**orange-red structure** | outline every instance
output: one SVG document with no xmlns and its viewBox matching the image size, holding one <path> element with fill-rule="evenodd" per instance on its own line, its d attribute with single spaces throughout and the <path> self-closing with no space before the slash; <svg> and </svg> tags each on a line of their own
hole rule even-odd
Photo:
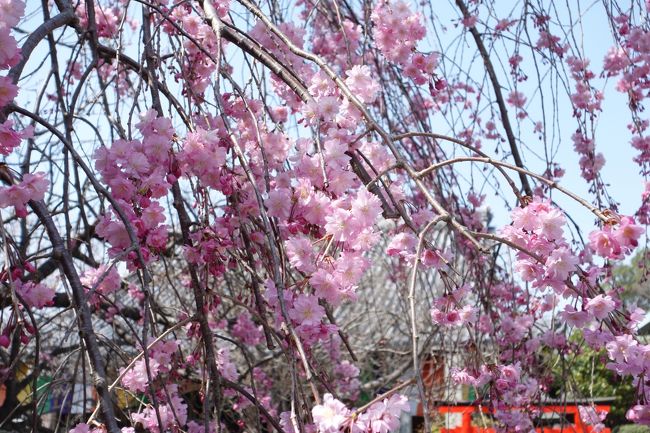
<svg viewBox="0 0 650 433">
<path fill-rule="evenodd" d="M 554 402 L 546 405 L 540 405 L 538 408 L 541 414 L 551 414 L 551 418 L 549 420 L 553 419 L 552 414 L 557 414 L 556 418 L 563 419 L 563 424 L 559 420 L 557 425 L 537 427 L 536 430 L 539 433 L 592 433 L 593 427 L 584 423 L 580 416 L 578 409 L 578 404 L 560 404 Z M 479 410 L 479 406 L 469 403 L 468 404 L 438 405 L 431 409 L 441 414 L 459 414 L 461 418 L 461 425 L 451 428 L 441 428 L 439 433 L 496 433 L 494 428 L 475 426 L 472 423 L 473 414 Z M 604 411 L 608 413 L 611 407 L 611 404 L 600 404 L 593 402 L 597 411 Z M 422 405 L 418 404 L 416 416 L 423 416 Z M 601 433 L 609 433 L 612 431 L 606 427 Z M 487 408 L 481 407 L 482 412 L 489 413 Z M 586 401 L 582 404 L 591 404 Z"/>
</svg>

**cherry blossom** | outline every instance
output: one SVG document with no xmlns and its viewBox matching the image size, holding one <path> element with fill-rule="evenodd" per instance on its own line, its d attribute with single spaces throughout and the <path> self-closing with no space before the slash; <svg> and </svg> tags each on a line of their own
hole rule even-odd
<svg viewBox="0 0 650 433">
<path fill-rule="evenodd" d="M 456 1 L 452 17 L 415 2 L 385 0 L 359 5 L 300 0 L 279 8 L 245 0 L 171 4 L 165 0 L 142 4 L 113 0 L 67 5 L 56 2 L 24 21 L 25 4 L 18 0 L 0 0 L 0 208 L 3 212 L 1 284 L 5 289 L 0 346 L 16 364 L 32 362 L 72 383 L 95 384 L 96 413 L 70 421 L 73 433 L 252 431 L 386 433 L 399 430 L 401 417 L 420 399 L 415 380 L 434 347 L 455 347 L 437 386 L 471 385 L 499 431 L 531 431 L 537 403 L 558 389 L 549 374 L 548 358 L 568 360 L 580 346 L 571 338 L 581 332 L 585 345 L 601 352 L 605 367 L 636 385 L 635 405 L 626 413 L 630 421 L 650 425 L 646 386 L 650 347 L 634 335 L 645 313 L 627 302 L 613 270 L 643 247 L 650 216 L 650 182 L 645 183 L 630 215 L 623 215 L 605 164 L 619 163 L 603 140 L 603 126 L 618 119 L 610 117 L 611 89 L 620 93 L 632 163 L 641 178 L 650 175 L 650 121 L 645 110 L 649 98 L 650 33 L 638 10 L 620 5 L 604 10 L 612 47 L 604 44 L 601 63 L 580 43 L 590 23 L 577 14 L 565 36 L 566 17 L 543 4 L 533 10 L 514 7 L 505 17 L 488 3 Z M 579 408 L 581 420 L 595 431 L 603 430 L 603 414 L 590 405 Z M 575 151 L 575 167 L 557 159 L 563 148 Z M 17 388 L 15 375 L 2 374 L 8 390 Z M 123 393 L 138 403 L 115 408 Z M 21 405 L 19 419 L 29 419 L 30 405 Z"/>
<path fill-rule="evenodd" d="M 317 426 L 319 432 L 326 433 L 333 432 L 337 432 L 344 422 L 349 411 L 344 404 L 337 400 L 330 394 L 325 394 L 323 400 L 323 404 L 314 406 L 312 410 L 312 415 Z"/>
<path fill-rule="evenodd" d="M 54 289 L 43 284 L 34 283 L 29 281 L 27 282 L 23 282 L 19 280 L 14 280 L 13 284 L 17 293 L 21 296 L 30 307 L 35 308 L 42 308 L 52 304 L 55 293 Z"/>
</svg>

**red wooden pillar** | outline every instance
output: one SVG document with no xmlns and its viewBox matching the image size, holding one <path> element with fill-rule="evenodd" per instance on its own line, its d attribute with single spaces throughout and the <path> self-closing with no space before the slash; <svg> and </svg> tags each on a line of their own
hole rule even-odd
<svg viewBox="0 0 650 433">
<path fill-rule="evenodd" d="M 571 407 L 567 407 L 567 409 L 566 409 L 568 413 L 573 413 L 574 415 L 574 423 L 576 427 L 576 433 L 586 433 L 586 427 L 583 421 L 580 416 L 577 406 L 573 406 Z"/>
<path fill-rule="evenodd" d="M 471 425 L 473 408 L 471 407 L 465 407 L 465 409 L 462 413 L 462 420 L 461 433 L 472 433 L 472 427 Z"/>
</svg>

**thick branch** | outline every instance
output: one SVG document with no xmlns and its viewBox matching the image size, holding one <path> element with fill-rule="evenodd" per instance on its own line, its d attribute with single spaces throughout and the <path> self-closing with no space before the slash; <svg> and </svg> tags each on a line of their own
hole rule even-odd
<svg viewBox="0 0 650 433">
<path fill-rule="evenodd" d="M 56 29 L 65 25 L 76 22 L 77 18 L 73 9 L 67 9 L 42 24 L 35 30 L 31 33 L 21 48 L 21 61 L 11 69 L 8 75 L 14 83 L 17 83 L 20 78 L 21 74 L 33 51 L 40 42 Z"/>
</svg>

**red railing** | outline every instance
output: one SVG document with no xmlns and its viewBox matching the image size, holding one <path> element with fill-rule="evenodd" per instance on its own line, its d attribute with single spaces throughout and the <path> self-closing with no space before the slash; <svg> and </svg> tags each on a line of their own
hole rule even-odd
<svg viewBox="0 0 650 433">
<path fill-rule="evenodd" d="M 538 408 L 542 413 L 556 413 L 564 419 L 573 418 L 573 423 L 566 421 L 563 426 L 559 424 L 552 426 L 535 428 L 538 433 L 592 433 L 593 427 L 584 423 L 580 417 L 577 405 L 545 405 Z M 441 428 L 439 433 L 495 433 L 495 429 L 491 428 L 478 427 L 472 425 L 472 415 L 480 408 L 472 405 L 440 405 L 432 409 L 442 414 L 460 414 L 461 418 L 461 425 L 453 428 Z M 598 411 L 604 411 L 608 413 L 610 409 L 611 405 L 596 404 L 594 408 Z M 417 415 L 422 416 L 422 404 L 418 405 Z M 605 428 L 601 433 L 611 433 L 610 428 Z M 484 413 L 489 413 L 488 408 L 481 408 Z"/>
</svg>

